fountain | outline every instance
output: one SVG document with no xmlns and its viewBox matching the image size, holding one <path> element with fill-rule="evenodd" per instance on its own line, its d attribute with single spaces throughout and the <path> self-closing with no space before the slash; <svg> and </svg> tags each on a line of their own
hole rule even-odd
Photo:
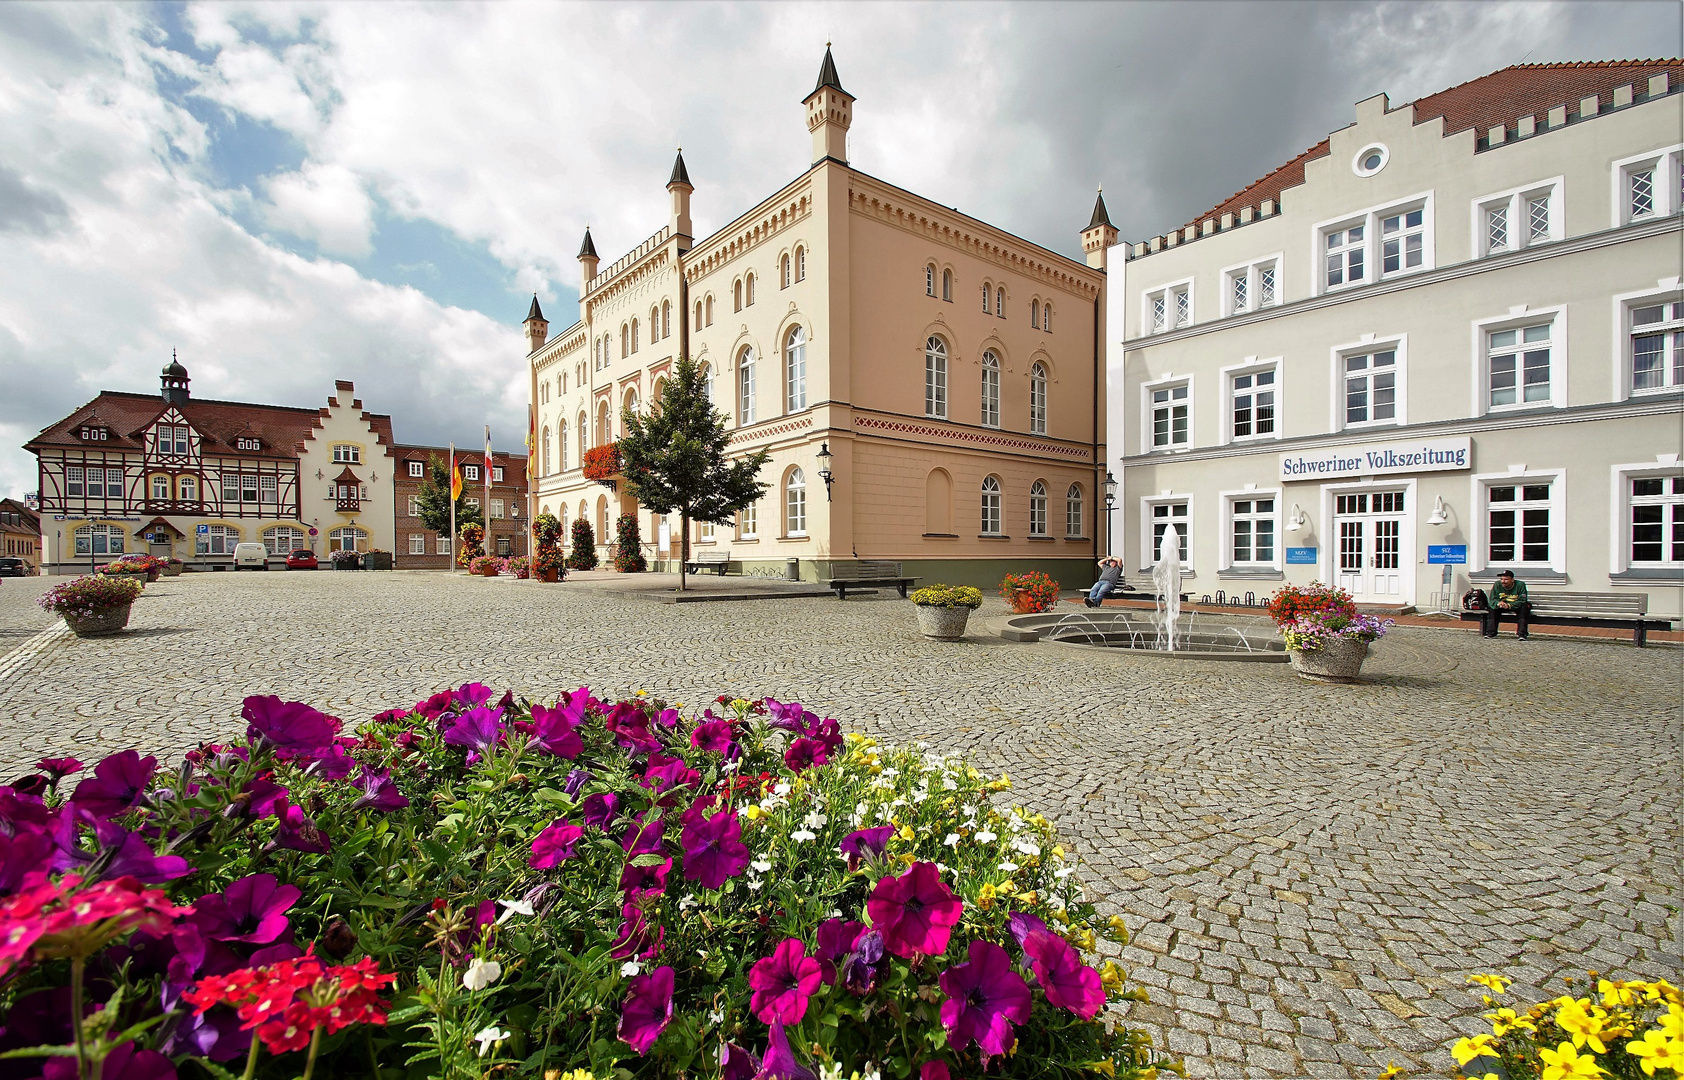
<svg viewBox="0 0 1684 1080">
<path fill-rule="evenodd" d="M 1167 526 L 1160 540 L 1158 558 L 1152 569 L 1151 577 L 1157 592 L 1155 600 L 1155 622 L 1159 629 L 1158 640 L 1164 651 L 1176 651 L 1177 621 L 1179 617 L 1181 567 L 1179 533 L 1172 523 Z"/>
</svg>

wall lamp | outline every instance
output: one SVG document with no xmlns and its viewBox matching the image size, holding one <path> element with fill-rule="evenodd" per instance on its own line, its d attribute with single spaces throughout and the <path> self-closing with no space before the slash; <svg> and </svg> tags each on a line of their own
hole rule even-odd
<svg viewBox="0 0 1684 1080">
<path fill-rule="evenodd" d="M 1307 518 L 1299 506 L 1294 502 L 1289 518 L 1287 528 L 1289 532 L 1297 533 L 1307 525 Z"/>
<path fill-rule="evenodd" d="M 819 466 L 818 476 L 823 480 L 826 487 L 827 502 L 831 501 L 831 491 L 834 478 L 834 474 L 830 466 L 833 455 L 828 449 L 828 442 L 821 442 L 821 448 L 817 455 Z"/>
<path fill-rule="evenodd" d="M 1427 520 L 1426 524 L 1437 526 L 1446 524 L 1449 520 L 1442 496 L 1436 496 L 1434 508 Z"/>
</svg>

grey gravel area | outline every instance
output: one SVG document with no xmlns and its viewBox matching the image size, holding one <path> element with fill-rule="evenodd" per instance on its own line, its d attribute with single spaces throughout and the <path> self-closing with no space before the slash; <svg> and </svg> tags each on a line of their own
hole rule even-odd
<svg viewBox="0 0 1684 1080">
<path fill-rule="evenodd" d="M 1152 998 L 1126 1014 L 1201 1076 L 1372 1076 L 1389 1061 L 1442 1076 L 1451 1072 L 1448 1042 L 1483 1028 L 1464 976 L 1492 970 L 1514 978 L 1523 999 L 1582 970 L 1679 977 L 1682 650 L 1574 640 L 1490 641 L 1448 630 L 1402 629 L 1376 645 L 1360 686 L 1308 685 L 1282 665 L 1196 664 L 973 636 L 955 645 L 922 640 L 909 605 L 892 596 L 664 606 L 614 596 L 627 579 L 595 573 L 556 586 L 423 573 L 189 574 L 149 585 L 122 637 L 78 641 L 31 605 L 49 581 L 22 578 L 0 584 L 0 773 L 12 775 L 43 754 L 93 755 L 131 745 L 169 754 L 237 731 L 241 697 L 272 691 L 356 720 L 472 678 L 540 697 L 587 682 L 600 693 L 638 690 L 698 703 L 723 691 L 798 699 L 860 731 L 969 753 L 981 768 L 1010 771 L 1016 800 L 1048 814 L 1083 858 L 1089 891 L 1136 934 L 1121 958 Z M 991 597 L 972 625 L 1005 610 Z"/>
</svg>

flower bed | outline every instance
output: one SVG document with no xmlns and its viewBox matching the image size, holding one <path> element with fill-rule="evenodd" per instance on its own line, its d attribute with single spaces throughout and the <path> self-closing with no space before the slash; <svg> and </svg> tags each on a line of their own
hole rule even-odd
<svg viewBox="0 0 1684 1080">
<path fill-rule="evenodd" d="M 1105 1002 L 1139 998 L 1113 963 L 1091 966 L 1097 939 L 1126 940 L 1120 920 L 1102 921 L 1073 878 L 1075 864 L 1042 816 L 990 805 L 1007 780 L 988 781 L 961 760 L 881 747 L 793 704 L 727 698 L 690 713 L 653 699 L 599 700 L 584 687 L 545 707 L 473 683 L 377 716 L 352 737 L 337 718 L 271 696 L 245 699 L 246 739 L 198 749 L 168 771 L 131 750 L 109 756 L 65 798 L 79 761 L 52 759 L 19 788 L 0 790 L 12 836 L 0 838 L 0 1006 L 8 1020 L 1 1048 L 55 1044 L 107 1078 L 233 1073 L 243 1057 L 258 1076 L 488 1076 L 805 1078 L 863 1075 L 940 1080 L 953 1076 L 1145 1077 L 1162 1064 L 1143 1035 L 1102 1021 Z M 75 1044 L 68 1021 L 76 999 L 104 1004 Z"/>
<path fill-rule="evenodd" d="M 1515 1080 L 1565 1080 L 1600 1077 L 1675 1077 L 1684 1072 L 1684 995 L 1666 980 L 1640 981 L 1611 980 L 1591 971 L 1587 979 L 1564 978 L 1571 992 L 1522 1011 L 1497 1004 L 1509 981 L 1491 974 L 1470 976 L 1469 981 L 1484 988 L 1482 1003 L 1495 1008 L 1482 1016 L 1491 1023 L 1493 1032 L 1459 1039 L 1451 1049 L 1461 1077 L 1484 1079 L 1493 1075 Z"/>
<path fill-rule="evenodd" d="M 343 569 L 353 569 L 361 565 L 361 553 L 350 549 L 336 549 L 330 552 L 329 561 L 336 570 Z"/>
</svg>

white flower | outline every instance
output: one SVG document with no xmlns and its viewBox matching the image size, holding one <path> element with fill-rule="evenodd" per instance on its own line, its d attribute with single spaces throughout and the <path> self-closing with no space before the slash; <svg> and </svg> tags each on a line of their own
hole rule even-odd
<svg viewBox="0 0 1684 1080">
<path fill-rule="evenodd" d="M 496 902 L 506 908 L 496 921 L 498 925 L 504 924 L 512 917 L 517 914 L 524 916 L 532 916 L 535 912 L 532 905 L 524 901 L 500 899 Z"/>
<path fill-rule="evenodd" d="M 801 829 L 791 833 L 791 839 L 800 842 L 807 842 L 816 839 L 816 834 L 806 829 Z"/>
<path fill-rule="evenodd" d="M 476 958 L 471 961 L 462 977 L 463 986 L 470 991 L 479 991 L 495 983 L 501 976 L 501 967 L 498 962 Z"/>
<path fill-rule="evenodd" d="M 881 775 L 885 778 L 892 778 L 895 776 L 899 775 L 899 771 L 892 767 L 885 767 Z"/>
<path fill-rule="evenodd" d="M 820 1080 L 841 1080 L 842 1074 L 842 1065 L 838 1062 L 832 1062 L 825 1065 L 821 1065 L 818 1075 Z"/>
<path fill-rule="evenodd" d="M 753 861 L 750 865 L 756 870 L 761 873 L 767 872 L 772 869 L 773 863 L 764 856 Z"/>
<path fill-rule="evenodd" d="M 687 895 L 680 899 L 678 906 L 681 912 L 682 911 L 699 906 L 699 902 L 692 896 Z"/>
<path fill-rule="evenodd" d="M 1069 867 L 1065 867 L 1058 870 L 1054 871 L 1054 877 L 1062 880 L 1066 878 L 1074 872 L 1074 868 Z"/>
<path fill-rule="evenodd" d="M 1014 839 L 1011 845 L 1013 849 L 1018 851 L 1023 854 L 1033 857 L 1038 856 L 1042 853 L 1039 845 L 1027 840 L 1019 839 Z"/>
<path fill-rule="evenodd" d="M 861 1074 L 861 1080 L 881 1080 L 881 1075 L 876 1065 L 873 1063 L 868 1062 L 865 1069 Z"/>
<path fill-rule="evenodd" d="M 834 918 L 838 919 L 843 918 L 843 912 L 839 909 L 833 909 L 827 914 L 827 918 Z"/>
<path fill-rule="evenodd" d="M 944 779 L 943 784 L 944 790 L 951 791 L 957 790 L 958 786 L 956 782 L 950 777 Z"/>
<path fill-rule="evenodd" d="M 721 767 L 721 771 L 728 773 L 736 771 L 740 766 L 739 761 L 726 761 Z"/>
<path fill-rule="evenodd" d="M 888 807 L 879 807 L 877 813 L 878 820 L 890 820 L 892 817 L 892 813 Z"/>
<path fill-rule="evenodd" d="M 980 843 L 990 843 L 998 839 L 997 834 L 991 831 L 985 829 L 976 833 L 974 838 Z"/>
<path fill-rule="evenodd" d="M 494 1024 L 483 1029 L 474 1036 L 475 1040 L 480 1044 L 478 1053 L 479 1057 L 485 1057 L 493 1048 L 509 1037 L 512 1033 L 507 1031 L 503 1031 Z"/>
<path fill-rule="evenodd" d="M 791 785 L 787 782 L 778 782 L 773 789 L 773 793 L 779 796 L 784 796 L 789 794 L 792 789 Z"/>
<path fill-rule="evenodd" d="M 641 964 L 635 960 L 629 960 L 621 965 L 621 974 L 625 977 L 632 977 L 638 975 L 641 971 Z"/>
<path fill-rule="evenodd" d="M 723 1012 L 719 1010 L 714 1010 L 709 1012 L 709 1020 L 711 1024 L 717 1025 L 722 1023 L 724 1018 Z M 728 1054 L 728 1050 L 722 1045 L 720 1053 L 722 1063 L 725 1058 Z"/>
<path fill-rule="evenodd" d="M 948 833 L 943 841 L 944 846 L 956 847 L 960 840 L 959 833 Z"/>
<path fill-rule="evenodd" d="M 1004 860 L 999 865 L 999 870 L 1009 873 L 1016 871 L 1020 867 L 1009 860 Z"/>
<path fill-rule="evenodd" d="M 828 820 L 826 815 L 815 810 L 807 815 L 804 819 L 804 825 L 809 828 L 815 828 L 822 827 L 827 824 Z"/>
<path fill-rule="evenodd" d="M 754 880 L 747 882 L 747 888 L 751 891 L 758 891 L 762 886 L 764 882 L 757 880 Z"/>
<path fill-rule="evenodd" d="M 896 798 L 887 805 L 892 808 L 907 805 L 907 800 L 901 796 Z"/>
</svg>

